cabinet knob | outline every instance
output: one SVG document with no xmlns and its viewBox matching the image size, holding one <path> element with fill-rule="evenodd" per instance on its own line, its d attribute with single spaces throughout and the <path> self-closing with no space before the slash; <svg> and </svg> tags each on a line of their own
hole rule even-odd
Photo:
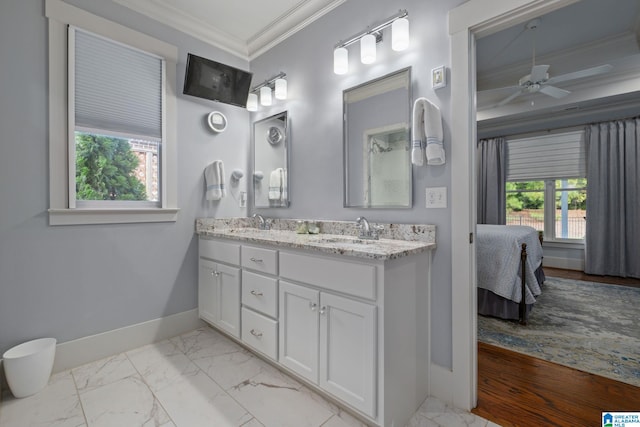
<svg viewBox="0 0 640 427">
<path fill-rule="evenodd" d="M 309 304 L 309 308 L 312 310 L 310 311 L 315 311 L 317 307 L 317 304 L 313 302 L 310 301 Z"/>
<path fill-rule="evenodd" d="M 261 338 L 263 334 L 260 332 L 255 331 L 255 329 L 251 329 L 250 332 L 251 334 L 257 338 Z"/>
<path fill-rule="evenodd" d="M 324 315 L 326 312 L 326 306 L 322 306 L 319 311 L 320 314 Z"/>
<path fill-rule="evenodd" d="M 218 277 L 220 274 L 221 273 L 215 270 L 212 270 L 211 272 L 211 276 L 212 274 L 213 276 Z"/>
<path fill-rule="evenodd" d="M 251 290 L 250 293 L 255 296 L 257 297 L 259 296 L 263 296 L 263 293 L 255 290 Z"/>
<path fill-rule="evenodd" d="M 262 259 L 258 259 L 258 258 L 251 257 L 250 260 L 257 263 L 262 263 L 263 261 Z"/>
</svg>

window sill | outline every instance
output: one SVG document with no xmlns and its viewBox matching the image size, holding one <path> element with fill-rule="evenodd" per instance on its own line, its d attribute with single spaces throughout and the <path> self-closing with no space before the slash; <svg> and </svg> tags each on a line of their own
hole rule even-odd
<svg viewBox="0 0 640 427">
<path fill-rule="evenodd" d="M 166 208 L 158 209 L 154 209 L 49 209 L 49 225 L 53 226 L 62 225 L 114 224 L 135 223 L 170 222 L 177 221 L 178 208 Z"/>
<path fill-rule="evenodd" d="M 543 247 L 557 248 L 576 249 L 584 249 L 585 245 L 583 240 L 569 241 L 571 240 L 543 240 Z"/>
</svg>

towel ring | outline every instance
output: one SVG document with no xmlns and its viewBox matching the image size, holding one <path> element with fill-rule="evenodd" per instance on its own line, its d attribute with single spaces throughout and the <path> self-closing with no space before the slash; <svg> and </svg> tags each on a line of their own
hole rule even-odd
<svg viewBox="0 0 640 427">
<path fill-rule="evenodd" d="M 222 113 L 217 111 L 214 111 L 208 114 L 207 122 L 209 126 L 214 132 L 218 133 L 222 132 L 226 129 L 227 125 L 227 120 L 226 116 Z"/>
</svg>

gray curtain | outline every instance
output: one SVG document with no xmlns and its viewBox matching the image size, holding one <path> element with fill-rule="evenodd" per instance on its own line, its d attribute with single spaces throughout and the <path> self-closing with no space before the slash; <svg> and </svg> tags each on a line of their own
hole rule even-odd
<svg viewBox="0 0 640 427">
<path fill-rule="evenodd" d="M 506 142 L 504 138 L 500 137 L 499 138 L 483 139 L 478 141 L 476 157 L 477 163 L 477 222 L 480 224 L 496 224 L 501 225 L 506 223 L 506 203 L 505 194 L 506 170 Z"/>
<path fill-rule="evenodd" d="M 640 278 L 640 200 L 639 196 L 640 184 L 640 117 L 605 123 L 594 124 L 586 127 L 587 155 L 587 216 L 585 273 L 592 274 Z"/>
</svg>

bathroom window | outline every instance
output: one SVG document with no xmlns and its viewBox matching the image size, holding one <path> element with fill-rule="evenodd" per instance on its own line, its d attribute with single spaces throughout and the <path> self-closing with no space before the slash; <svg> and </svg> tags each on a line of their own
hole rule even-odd
<svg viewBox="0 0 640 427">
<path fill-rule="evenodd" d="M 177 217 L 176 152 L 176 97 L 169 83 L 176 80 L 177 51 L 175 47 L 57 0 L 46 0 L 45 7 L 49 21 L 50 153 L 50 225 L 175 221 Z"/>
</svg>

